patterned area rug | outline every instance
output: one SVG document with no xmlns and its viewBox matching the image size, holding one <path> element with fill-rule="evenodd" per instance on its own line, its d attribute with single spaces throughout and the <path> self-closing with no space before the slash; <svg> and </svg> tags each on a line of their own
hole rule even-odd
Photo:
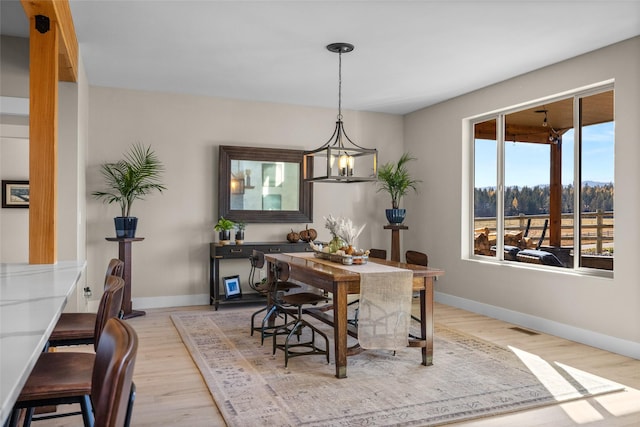
<svg viewBox="0 0 640 427">
<path fill-rule="evenodd" d="M 255 309 L 225 309 L 214 312 L 185 312 L 172 315 L 172 319 L 184 343 L 201 372 L 228 426 L 268 425 L 273 426 L 434 426 L 461 420 L 496 415 L 624 389 L 621 385 L 563 365 L 548 363 L 534 355 L 515 349 L 506 349 L 452 329 L 436 325 L 434 365 L 427 367 L 420 365 L 421 356 L 419 348 L 407 348 L 401 351 L 368 350 L 348 358 L 348 379 L 336 379 L 334 362 L 327 366 L 324 356 L 306 356 L 290 359 L 288 368 L 284 368 L 284 355 L 279 350 L 272 356 L 271 338 L 261 347 L 259 334 L 249 335 L 250 316 Z"/>
</svg>

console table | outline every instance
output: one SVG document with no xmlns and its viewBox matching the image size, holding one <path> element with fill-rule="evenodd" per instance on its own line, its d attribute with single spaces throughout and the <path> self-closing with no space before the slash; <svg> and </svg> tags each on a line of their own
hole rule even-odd
<svg viewBox="0 0 640 427">
<path fill-rule="evenodd" d="M 249 259 L 253 250 L 261 251 L 267 254 L 299 252 L 311 252 L 313 251 L 308 242 L 299 242 L 295 243 L 283 242 L 245 242 L 241 245 L 237 245 L 233 244 L 225 245 L 216 242 L 210 244 L 210 305 L 214 305 L 216 311 L 221 304 L 228 304 L 247 303 L 264 301 L 264 297 L 256 293 L 243 293 L 242 298 L 225 299 L 224 291 L 220 296 L 220 282 L 219 263 L 221 260 L 234 259 Z"/>
<path fill-rule="evenodd" d="M 123 278 L 125 283 L 122 306 L 124 311 L 124 318 L 127 319 L 133 317 L 142 316 L 146 314 L 144 311 L 136 310 L 132 310 L 131 291 L 131 243 L 144 240 L 142 237 L 134 238 L 123 238 L 107 237 L 106 240 L 109 241 L 118 242 L 119 246 L 119 259 L 124 262 L 124 273 Z"/>
</svg>

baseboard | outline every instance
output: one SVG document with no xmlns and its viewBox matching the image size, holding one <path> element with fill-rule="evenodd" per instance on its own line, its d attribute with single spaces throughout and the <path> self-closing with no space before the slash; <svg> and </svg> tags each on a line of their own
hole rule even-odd
<svg viewBox="0 0 640 427">
<path fill-rule="evenodd" d="M 640 343 L 626 340 L 579 328 L 542 318 L 518 312 L 439 292 L 435 292 L 434 297 L 437 302 L 469 311 L 549 334 L 636 359 L 640 359 Z"/>
<path fill-rule="evenodd" d="M 132 305 L 134 309 L 143 309 L 177 307 L 186 306 L 209 305 L 209 294 L 198 294 L 196 295 L 182 295 L 170 296 L 152 297 L 132 298 Z"/>
</svg>

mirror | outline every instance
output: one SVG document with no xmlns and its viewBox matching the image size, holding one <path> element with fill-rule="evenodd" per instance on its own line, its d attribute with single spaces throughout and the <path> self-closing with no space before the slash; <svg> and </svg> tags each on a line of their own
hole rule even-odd
<svg viewBox="0 0 640 427">
<path fill-rule="evenodd" d="M 247 223 L 275 223 L 284 222 L 299 223 L 312 222 L 313 190 L 312 183 L 303 181 L 303 150 L 297 150 L 231 146 L 219 146 L 219 172 L 218 205 L 219 217 Z"/>
</svg>

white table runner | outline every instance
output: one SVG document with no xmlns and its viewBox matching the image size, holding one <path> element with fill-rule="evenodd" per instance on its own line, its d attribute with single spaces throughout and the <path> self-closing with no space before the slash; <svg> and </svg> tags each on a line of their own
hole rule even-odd
<svg viewBox="0 0 640 427">
<path fill-rule="evenodd" d="M 320 263 L 360 274 L 360 288 L 358 324 L 358 339 L 361 347 L 367 349 L 383 349 L 396 350 L 408 346 L 408 338 L 411 315 L 413 271 L 371 262 L 361 265 L 345 265 L 315 258 L 313 253 L 289 253 L 290 256 L 302 258 L 311 258 Z"/>
</svg>

